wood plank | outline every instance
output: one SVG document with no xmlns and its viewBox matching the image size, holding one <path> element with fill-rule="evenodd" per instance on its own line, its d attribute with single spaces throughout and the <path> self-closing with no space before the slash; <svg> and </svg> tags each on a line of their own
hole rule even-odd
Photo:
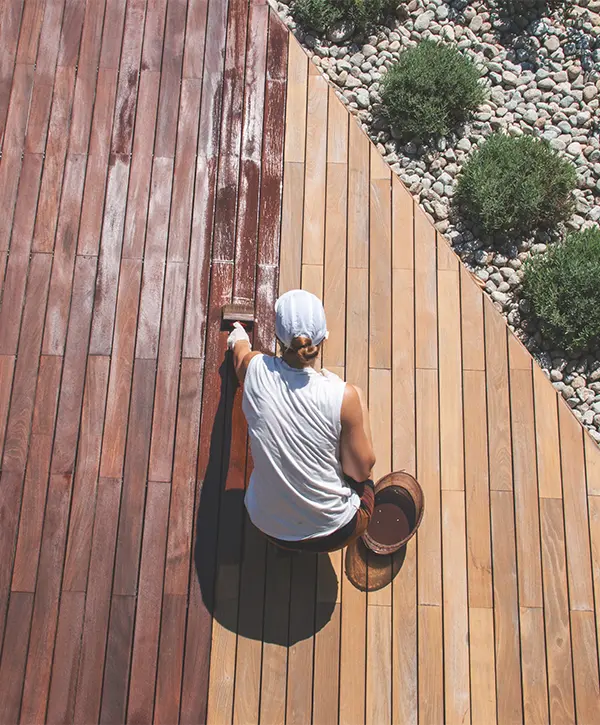
<svg viewBox="0 0 600 725">
<path fill-rule="evenodd" d="M 106 0 L 99 0 L 99 2 L 91 5 L 86 2 L 86 9 L 82 33 L 79 58 L 79 66 L 86 65 L 97 66 L 99 62 L 106 4 Z"/>
<path fill-rule="evenodd" d="M 290 33 L 289 38 L 287 78 L 287 103 L 286 118 L 294 119 L 294 123 L 287 123 L 285 129 L 285 163 L 301 163 L 305 161 L 307 92 L 308 84 L 308 58 L 295 38 Z"/>
<path fill-rule="evenodd" d="M 409 270 L 414 268 L 414 220 L 413 199 L 411 195 L 396 175 L 392 173 L 392 212 L 393 216 L 392 223 L 393 236 L 392 247 L 392 266 L 394 270 L 399 269 Z"/>
<path fill-rule="evenodd" d="M 600 591 L 600 499 L 595 496 L 590 496 L 588 500 L 590 523 L 591 551 L 595 602 L 599 601 Z M 598 632 L 599 626 L 599 621 L 596 617 L 596 627 Z"/>
<path fill-rule="evenodd" d="M 303 230 L 302 245 L 302 264 L 323 264 L 324 252 L 326 181 L 328 98 L 328 86 L 324 76 L 309 73 L 306 117 L 306 145 L 310 150 L 305 163 Z M 288 100 L 293 92 L 293 84 L 288 85 Z M 286 146 L 286 159 L 289 159 L 290 148 Z M 287 123 L 286 128 L 297 125 Z M 294 56 L 290 56 L 291 64 Z"/>
<path fill-rule="evenodd" d="M 544 585 L 544 616 L 546 632 L 550 718 L 552 722 L 575 722 L 574 704 L 573 675 L 566 564 L 565 543 L 562 502 L 557 499 L 543 499 L 540 504 Z"/>
<path fill-rule="evenodd" d="M 79 671 L 85 600 L 85 594 L 81 592 L 68 592 L 62 591 L 60 607 L 48 704 L 48 709 L 46 717 L 48 722 L 72 722 L 74 715 L 76 687 Z"/>
<path fill-rule="evenodd" d="M 416 321 L 415 333 L 416 359 L 416 367 L 423 369 L 436 369 L 438 364 L 437 327 L 437 300 L 436 255 L 435 232 L 421 208 L 415 205 L 415 299 Z"/>
<path fill-rule="evenodd" d="M 12 573 L 13 555 L 17 533 L 19 514 L 23 485 L 24 473 L 3 471 L 1 475 L 0 500 L 0 513 L 2 517 L 3 525 L 0 531 L 0 541 L 3 550 L 11 553 L 0 562 L 0 621 L 4 623 L 9 601 L 11 577 Z"/>
<path fill-rule="evenodd" d="M 561 474 L 560 465 L 560 448 L 558 426 L 558 420 L 557 393 L 550 384 L 541 368 L 537 365 L 533 365 L 533 377 L 535 412 L 536 441 L 538 472 L 539 495 L 543 498 L 562 498 Z"/>
<path fill-rule="evenodd" d="M 109 384 L 104 429 L 104 434 L 100 467 L 100 476 L 104 478 L 121 478 L 123 468 L 132 379 L 142 263 L 138 260 L 122 259 L 116 310 L 115 334 L 113 340 Z"/>
<path fill-rule="evenodd" d="M 152 183 L 148 215 L 148 230 L 144 255 L 144 266 L 136 348 L 136 358 L 156 358 L 158 354 L 160 326 L 162 307 L 169 220 L 173 166 L 173 160 L 169 158 L 161 158 L 155 157 L 153 166 Z"/>
<path fill-rule="evenodd" d="M 571 611 L 571 625 L 573 652 L 573 662 L 575 689 L 576 722 L 596 722 L 600 717 L 600 698 L 598 668 L 598 659 L 596 645 L 595 620 L 593 612 L 584 611 Z"/>
<path fill-rule="evenodd" d="M 438 270 L 457 272 L 458 275 L 459 269 L 459 259 L 447 240 L 440 234 L 436 231 L 437 255 L 437 266 Z"/>
<path fill-rule="evenodd" d="M 144 520 L 144 534 L 140 567 L 139 590 L 135 623 L 127 719 L 133 722 L 152 722 L 159 639 L 168 518 L 170 488 L 162 483 L 149 482 Z"/>
<path fill-rule="evenodd" d="M 348 164 L 348 156 L 349 128 L 348 124 L 349 116 L 344 106 L 337 97 L 333 85 L 328 88 L 328 117 L 327 140 L 327 163 L 333 163 Z"/>
<path fill-rule="evenodd" d="M 392 323 L 392 396 L 393 470 L 405 470 L 414 475 L 416 471 L 415 442 L 415 350 L 414 346 L 415 326 L 414 303 L 414 280 L 412 270 L 393 270 Z"/>
<path fill-rule="evenodd" d="M 584 435 L 585 462 L 586 466 L 587 491 L 590 496 L 600 495 L 600 449 L 591 438 L 589 435 Z"/>
<path fill-rule="evenodd" d="M 119 66 L 119 76 L 115 102 L 115 110 L 110 149 L 111 153 L 131 153 L 139 85 L 141 77 L 141 56 L 146 8 L 146 0 L 134 0 L 127 3 L 120 61 Z M 146 108 L 144 112 L 148 113 L 150 109 Z"/>
<path fill-rule="evenodd" d="M 134 595 L 137 591 L 138 572 L 142 532 L 146 483 L 146 472 L 148 467 L 155 375 L 156 375 L 155 360 L 137 360 L 134 367 L 131 406 L 127 439 L 123 487 L 123 494 L 119 518 L 119 526 L 113 594 L 118 595 Z"/>
<path fill-rule="evenodd" d="M 85 175 L 86 160 L 84 156 L 69 155 L 66 162 L 60 210 L 58 220 L 54 256 L 42 348 L 43 354 L 54 355 L 63 355 L 65 347 L 77 244 L 77 235 Z"/>
<path fill-rule="evenodd" d="M 189 255 L 196 159 L 201 91 L 201 81 L 194 79 L 184 79 L 182 83 L 177 138 L 177 148 L 174 171 L 168 251 L 168 261 L 187 262 Z"/>
<path fill-rule="evenodd" d="M 207 0 L 191 0 L 188 4 L 188 10 L 185 41 L 184 48 L 183 69 L 182 74 L 184 79 L 202 79 L 204 62 L 204 50 L 206 42 L 206 36 L 208 4 Z"/>
<path fill-rule="evenodd" d="M 283 206 L 281 226 L 281 260 L 279 282 L 279 295 L 292 289 L 300 288 L 300 273 L 302 253 L 303 202 L 304 190 L 304 165 L 301 163 L 285 161 L 283 179 Z M 289 124 L 285 127 L 289 128 Z"/>
<path fill-rule="evenodd" d="M 492 536 L 495 633 L 496 643 L 496 686 L 498 710 L 498 722 L 519 724 L 523 722 L 521 678 L 521 666 L 519 642 L 519 613 L 518 606 L 514 511 L 511 493 L 506 491 L 491 491 Z"/>
<path fill-rule="evenodd" d="M 333 613 L 329 615 L 330 605 L 322 602 L 317 602 L 317 619 L 331 617 L 325 626 L 315 634 L 315 656 L 313 706 L 313 722 L 317 723 L 338 722 L 339 702 L 339 669 L 332 664 L 339 662 L 340 650 L 340 630 L 341 604 L 335 603 Z"/>
<path fill-rule="evenodd" d="M 521 652 L 523 687 L 524 722 L 549 722 L 548 701 L 548 686 L 545 656 L 544 623 L 544 614 L 542 608 L 532 608 L 520 607 L 521 638 Z"/>
<path fill-rule="evenodd" d="M 510 372 L 510 385 L 514 482 L 519 588 L 519 601 L 521 607 L 541 607 L 543 602 L 542 586 L 537 474 L 534 423 L 532 376 L 531 370 L 515 370 Z"/>
<path fill-rule="evenodd" d="M 385 179 L 382 170 L 377 171 L 376 152 L 371 148 L 370 216 L 369 257 L 370 283 L 369 308 L 369 366 L 381 368 L 391 368 L 391 289 L 392 283 L 391 260 L 392 251 L 391 226 L 391 180 L 389 174 Z"/>
<path fill-rule="evenodd" d="M 438 334 L 439 358 L 440 450 L 441 484 L 443 490 L 465 490 L 465 477 L 463 431 L 463 384 L 462 377 L 460 296 L 458 271 L 444 270 L 440 269 L 438 256 Z"/>
<path fill-rule="evenodd" d="M 119 67 L 119 62 L 121 54 L 126 5 L 118 0 L 107 0 L 106 5 L 100 59 L 100 69 L 108 68 L 115 69 Z"/>
<path fill-rule="evenodd" d="M 365 675 L 366 667 L 367 618 L 367 595 L 354 587 L 345 575 L 341 581 L 342 592 L 341 633 L 340 658 L 340 686 L 339 705 L 340 709 L 339 718 L 340 725 L 353 725 L 358 722 L 364 722 L 365 717 L 366 699 Z"/>
<path fill-rule="evenodd" d="M 121 488 L 121 480 L 101 479 L 98 483 L 98 492 L 90 559 L 89 573 L 81 647 L 81 661 L 76 691 L 74 717 L 74 722 L 96 722 L 99 717 L 109 617 L 114 559 Z"/>
<path fill-rule="evenodd" d="M 78 243 L 78 253 L 97 255 L 103 231 L 102 227 L 104 216 L 109 226 L 113 210 L 112 206 L 118 200 L 115 212 L 123 202 L 124 186 L 119 189 L 119 200 L 115 199 L 114 181 L 112 190 L 112 195 L 108 197 L 107 180 L 107 172 L 112 177 L 114 171 L 109 170 L 109 165 L 113 166 L 115 157 L 110 157 L 110 143 L 117 84 L 117 73 L 112 70 L 101 70 L 98 75 L 96 97 L 89 149 L 89 153 Z M 87 144 L 81 153 L 88 153 Z M 121 179 L 119 183 L 123 184 L 125 180 Z M 71 149 L 75 144 L 71 143 Z"/>
<path fill-rule="evenodd" d="M 562 401 L 559 407 L 559 424 L 561 448 L 565 529 L 565 536 L 567 543 L 567 563 L 570 610 L 594 611 L 588 512 L 587 503 L 583 448 L 583 430 L 566 405 Z"/>
<path fill-rule="evenodd" d="M 23 333 L 20 338 L 8 419 L 2 463 L 2 471 L 24 472 L 26 463 L 29 433 L 33 411 L 38 363 L 42 339 L 43 324 L 50 274 L 51 258 L 46 255 L 33 255 L 31 260 L 26 292 L 23 316 Z"/>
<path fill-rule="evenodd" d="M 70 475 L 56 474 L 50 478 L 39 566 L 39 574 L 34 601 L 34 605 L 22 698 L 21 722 L 36 723 L 44 721 L 50 684 L 51 669 L 57 624 L 62 567 L 67 524 L 71 479 Z"/>
<path fill-rule="evenodd" d="M 78 458 L 75 475 L 62 587 L 64 591 L 86 591 L 88 575 L 96 501 L 96 493 L 99 470 L 109 373 L 109 359 L 105 357 L 93 356 L 89 359 L 86 374 L 78 452 Z"/>
<path fill-rule="evenodd" d="M 38 155 L 25 154 L 21 174 L 12 229 L 12 237 L 10 241 L 10 251 L 3 280 L 2 305 L 0 309 L 0 351 L 4 354 L 14 355 L 17 350 L 18 340 L 25 299 L 25 292 L 29 267 L 31 246 L 43 159 Z"/>
<path fill-rule="evenodd" d="M 490 529 L 490 500 L 488 464 L 485 375 L 483 371 L 464 370 L 464 389 L 465 481 L 467 528 L 467 551 L 469 604 L 471 608 L 493 607 L 491 538 Z"/>
<path fill-rule="evenodd" d="M 392 722 L 414 725 L 418 722 L 418 691 L 417 626 L 417 550 L 415 542 L 410 542 L 406 548 L 406 555 L 401 568 L 392 583 L 392 707 Z"/>
<path fill-rule="evenodd" d="M 346 313 L 346 230 L 347 208 L 347 164 L 329 163 L 327 169 L 327 195 L 325 223 L 324 305 L 329 331 L 329 337 L 324 347 L 323 360 L 326 366 L 345 366 L 346 331 L 345 327 Z"/>
<path fill-rule="evenodd" d="M 347 296 L 346 321 L 346 376 L 347 381 L 359 387 L 366 392 L 368 388 L 368 370 L 369 360 L 368 337 L 369 295 L 369 279 L 368 270 L 364 268 L 349 268 L 347 278 L 347 289 L 352 292 Z"/>
<path fill-rule="evenodd" d="M 508 335 L 509 345 L 509 364 L 510 370 L 517 370 L 530 371 L 532 367 L 532 356 L 519 339 L 513 334 Z"/>
<path fill-rule="evenodd" d="M 488 431 L 490 486 L 490 490 L 512 490 L 512 459 L 508 373 L 507 330 L 505 322 L 488 299 L 484 296 L 484 314 L 486 357 L 486 377 L 488 420 Z"/>
<path fill-rule="evenodd" d="M 39 41 L 39 37 L 43 20 L 45 2 L 42 0 L 29 0 L 24 3 L 23 12 L 21 19 L 21 28 L 17 53 L 17 62 L 25 62 L 34 63 L 36 58 Z"/>
<path fill-rule="evenodd" d="M 117 722 L 125 722 L 132 646 L 136 603 L 134 596 L 127 596 L 113 595 L 111 602 L 111 609 L 105 668 L 100 717 L 100 723 L 107 725 Z"/>
<path fill-rule="evenodd" d="M 183 61 L 183 50 L 187 9 L 187 0 L 177 0 L 168 3 L 164 35 L 164 44 L 160 68 L 161 74 L 161 82 L 154 153 L 158 157 L 174 157 L 177 132 L 177 123 Z"/>
<path fill-rule="evenodd" d="M 16 592 L 11 595 L 6 623 L 4 645 L 0 662 L 0 691 L 2 695 L 0 702 L 0 716 L 3 722 L 9 723 L 18 722 L 21 703 L 22 688 L 26 664 L 29 635 L 33 605 L 33 594 Z"/>
<path fill-rule="evenodd" d="M 471 713 L 470 683 L 469 676 L 469 631 L 465 528 L 465 506 L 464 493 L 460 491 L 442 491 L 442 544 L 444 553 L 443 562 L 443 583 L 444 663 L 445 721 L 449 723 L 470 723 Z"/>
<path fill-rule="evenodd" d="M 142 55 L 142 67 L 147 70 L 160 71 L 162 58 L 165 33 L 165 24 L 167 0 L 156 0 L 150 3 L 146 13 L 146 19 L 144 31 L 144 39 Z"/>
<path fill-rule="evenodd" d="M 94 313 L 90 344 L 90 354 L 106 355 L 111 354 L 115 320 L 120 263 L 125 215 L 126 196 L 124 192 L 129 174 L 130 161 L 128 155 L 119 157 L 113 156 L 109 161 L 109 172 L 107 186 L 105 213 L 102 229 L 100 253 L 98 259 L 98 276 L 94 306 Z"/>
<path fill-rule="evenodd" d="M 83 3 L 73 0 L 66 0 L 64 9 L 58 58 L 57 63 L 60 66 L 73 66 L 77 65 L 86 9 Z"/>
<path fill-rule="evenodd" d="M 371 423 L 371 427 L 377 461 L 374 470 L 374 480 L 378 479 L 389 472 L 392 466 L 392 443 L 391 438 L 392 416 L 391 411 L 392 389 L 391 370 L 369 368 L 369 384 L 368 395 Z M 391 595 L 391 588 L 388 593 Z"/>
<path fill-rule="evenodd" d="M 77 257 L 73 286 L 72 307 L 67 336 L 60 396 L 51 470 L 54 473 L 73 473 L 77 448 L 84 387 L 96 271 L 96 258 Z"/>
<path fill-rule="evenodd" d="M 183 666 L 183 652 L 185 637 L 186 611 L 187 601 L 186 595 L 176 595 L 165 592 L 162 607 L 162 622 L 160 633 L 159 657 L 157 667 L 157 676 L 154 717 L 155 722 L 177 722 L 179 713 L 181 685 Z"/>
<path fill-rule="evenodd" d="M 12 0 L 3 5 L 1 12 L 0 33 L 0 85 L 0 148 L 3 144 L 6 119 L 16 55 L 23 9 L 23 0 Z"/>
<path fill-rule="evenodd" d="M 370 151 L 369 140 L 357 124 L 355 120 L 351 119 L 349 125 L 348 220 L 348 268 L 367 268 L 369 264 L 369 221 Z"/>
<path fill-rule="evenodd" d="M 391 694 L 392 689 L 391 666 L 392 659 L 391 646 L 392 633 L 391 624 L 391 608 L 384 606 L 368 606 L 366 693 L 366 715 L 365 722 L 369 725 L 383 725 L 391 722 L 392 711 Z"/>
<path fill-rule="evenodd" d="M 473 281 L 465 265 L 459 265 L 460 281 L 461 309 L 462 355 L 462 364 L 463 370 L 477 370 L 482 371 L 486 369 L 484 330 L 483 303 L 483 294 L 479 288 Z"/>
<path fill-rule="evenodd" d="M 417 453 L 417 476 L 427 502 L 427 514 L 419 528 L 418 541 L 418 588 L 419 604 L 442 606 L 442 568 L 440 518 L 441 506 L 439 454 L 438 402 L 436 370 L 416 370 L 416 431 Z M 432 621 L 428 624 L 435 626 Z"/>
<path fill-rule="evenodd" d="M 301 288 L 309 292 L 322 300 L 323 296 L 323 288 L 324 280 L 323 267 L 320 265 L 303 265 L 301 271 Z"/>
<path fill-rule="evenodd" d="M 62 67 L 57 69 L 44 162 L 43 172 L 39 196 L 33 242 L 33 251 L 44 252 L 51 252 L 54 248 L 66 156 L 68 142 L 75 82 L 75 72 L 73 68 Z"/>
<path fill-rule="evenodd" d="M 53 357 L 41 357 L 39 369 L 32 430 L 31 449 L 36 455 L 29 456 L 22 500 L 18 535 L 11 587 L 13 591 L 25 591 L 34 592 L 42 533 L 51 452 L 62 364 L 62 359 Z"/>
<path fill-rule="evenodd" d="M 488 608 L 469 608 L 469 632 L 471 687 L 471 718 L 473 723 L 488 723 L 492 725 L 497 722 L 496 686 L 495 681 L 494 621 L 493 610 Z"/>
<path fill-rule="evenodd" d="M 3 450 L 5 438 L 6 428 L 9 412 L 9 407 L 13 378 L 15 363 L 15 357 L 3 355 L 0 358 L 0 446 Z"/>
<path fill-rule="evenodd" d="M 432 606 L 418 605 L 418 650 L 419 654 L 418 685 L 419 701 L 418 712 L 420 725 L 425 725 L 444 722 L 443 648 L 442 615 L 442 608 L 438 606 Z"/>
</svg>

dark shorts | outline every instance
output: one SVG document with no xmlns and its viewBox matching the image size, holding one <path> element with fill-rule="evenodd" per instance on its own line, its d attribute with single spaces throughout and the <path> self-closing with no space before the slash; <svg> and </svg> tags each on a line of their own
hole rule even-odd
<svg viewBox="0 0 600 725">
<path fill-rule="evenodd" d="M 374 509 L 374 484 L 372 480 L 368 480 L 359 483 L 346 477 L 346 481 L 358 494 L 360 498 L 360 506 L 353 518 L 345 525 L 328 535 L 296 541 L 289 541 L 268 537 L 274 544 L 283 549 L 294 551 L 303 551 L 317 553 L 322 553 L 334 551 L 344 547 L 360 536 L 366 531 Z"/>
</svg>

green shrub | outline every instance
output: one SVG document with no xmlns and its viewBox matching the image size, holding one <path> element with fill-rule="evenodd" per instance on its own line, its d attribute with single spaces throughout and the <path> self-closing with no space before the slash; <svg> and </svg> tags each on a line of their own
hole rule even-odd
<svg viewBox="0 0 600 725">
<path fill-rule="evenodd" d="M 598 344 L 600 338 L 600 230 L 594 229 L 569 235 L 565 242 L 551 247 L 546 254 L 532 257 L 524 264 L 523 296 L 530 301 L 533 310 L 540 323 L 543 334 L 554 344 L 569 351 L 579 351 Z"/>
<path fill-rule="evenodd" d="M 537 0 L 537 2 L 532 3 L 525 0 L 488 0 L 488 4 L 492 11 L 496 11 L 500 15 L 509 16 L 522 15 L 526 18 L 549 14 L 562 7 L 567 4 L 567 0 Z"/>
<path fill-rule="evenodd" d="M 388 14 L 394 10 L 396 3 L 392 0 L 295 0 L 291 6 L 292 15 L 298 23 L 319 33 L 327 33 L 333 24 L 344 21 L 352 24 L 356 31 L 363 32 L 383 22 Z"/>
<path fill-rule="evenodd" d="M 384 113 L 389 122 L 406 138 L 417 137 L 423 139 L 446 134 L 460 122 L 466 120 L 485 98 L 485 91 L 480 82 L 480 74 L 474 64 L 454 47 L 425 39 L 415 47 L 402 52 L 397 63 L 392 66 L 384 77 L 381 96 Z"/>
<path fill-rule="evenodd" d="M 494 134 L 466 161 L 458 180 L 455 200 L 465 217 L 476 224 L 485 235 L 526 235 L 538 229 L 551 227 L 568 218 L 572 210 L 573 200 L 572 192 L 576 185 L 576 168 L 568 161 L 560 157 L 546 142 L 527 136 L 516 138 L 501 134 Z"/>
</svg>

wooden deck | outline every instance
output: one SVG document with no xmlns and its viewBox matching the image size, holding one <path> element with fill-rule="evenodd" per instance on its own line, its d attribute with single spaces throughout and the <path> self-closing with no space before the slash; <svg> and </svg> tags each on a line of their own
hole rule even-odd
<svg viewBox="0 0 600 725">
<path fill-rule="evenodd" d="M 263 0 L 5 0 L 0 9 L 0 269 L 3 282 L 0 315 L 0 723 L 134 723 L 339 724 L 542 723 L 600 723 L 597 604 L 600 600 L 600 452 L 472 279 Z M 239 390 L 225 361 L 225 334 L 219 330 L 219 307 L 234 299 L 257 300 L 256 348 L 274 349 L 272 308 L 276 293 L 299 285 L 323 297 L 331 332 L 323 364 L 369 391 L 379 474 L 402 467 L 416 474 L 427 496 L 424 522 L 390 586 L 363 594 L 344 577 L 344 554 L 279 558 L 244 517 L 243 493 L 251 465 Z"/>
</svg>

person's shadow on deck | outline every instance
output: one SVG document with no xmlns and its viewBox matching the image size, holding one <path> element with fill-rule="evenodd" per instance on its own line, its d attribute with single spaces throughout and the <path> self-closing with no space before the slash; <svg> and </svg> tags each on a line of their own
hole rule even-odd
<svg viewBox="0 0 600 725">
<path fill-rule="evenodd" d="M 243 486 L 245 470 L 239 463 L 248 457 L 231 446 L 246 446 L 246 442 L 233 427 L 234 399 L 239 386 L 228 355 L 218 371 L 221 379 L 218 406 L 212 429 L 209 458 L 200 493 L 196 525 L 195 566 L 204 605 L 220 625 L 247 638 L 287 646 L 310 637 L 324 627 L 331 617 L 335 608 L 338 589 L 337 577 L 328 555 L 300 554 L 293 557 L 281 555 L 251 523 L 245 511 Z M 226 489 L 228 474 L 234 487 Z"/>
</svg>

